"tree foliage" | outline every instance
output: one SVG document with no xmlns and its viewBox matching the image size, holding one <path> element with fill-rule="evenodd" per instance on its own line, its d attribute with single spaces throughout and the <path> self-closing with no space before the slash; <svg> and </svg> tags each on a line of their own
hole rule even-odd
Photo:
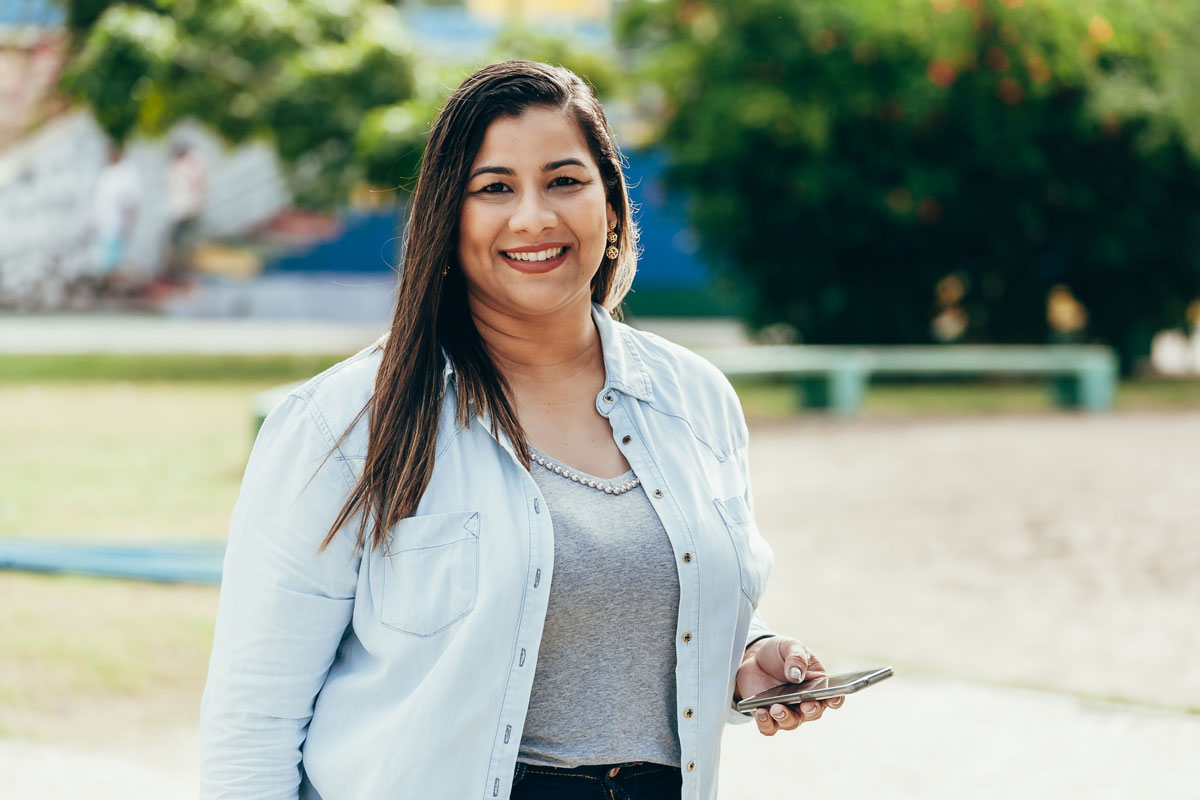
<svg viewBox="0 0 1200 800">
<path fill-rule="evenodd" d="M 118 143 L 135 134 L 161 135 L 182 118 L 196 118 L 234 144 L 258 137 L 271 143 L 292 173 L 300 204 L 327 207 L 343 201 L 359 182 L 405 194 L 413 188 L 431 123 L 444 99 L 471 70 L 470 65 L 437 63 L 420 59 L 411 47 L 395 7 L 380 0 L 127 0 L 65 0 L 67 25 L 76 48 L 62 84 L 67 93 L 91 108 L 103 128 Z M 518 57 L 564 64 L 591 80 L 600 97 L 611 96 L 619 89 L 619 72 L 603 54 L 515 25 L 502 31 L 492 48 L 489 61 Z"/>
<path fill-rule="evenodd" d="M 1130 3 L 1054 0 L 631 0 L 618 23 L 621 42 L 641 57 L 649 80 L 660 88 L 661 139 L 672 156 L 670 183 L 690 196 L 692 221 L 710 258 L 752 294 L 753 322 L 791 324 L 807 342 L 900 343 L 945 340 L 1040 343 L 1056 333 L 1047 321 L 1047 299 L 1080 304 L 1085 313 L 1058 313 L 1058 334 L 1082 326 L 1076 336 L 1113 343 L 1127 365 L 1146 352 L 1154 331 L 1183 324 L 1188 304 L 1200 294 L 1200 92 L 1194 79 L 1200 61 L 1200 6 L 1193 0 Z"/>
<path fill-rule="evenodd" d="M 302 201 L 319 206 L 336 203 L 371 170 L 356 135 L 363 120 L 375 110 L 406 102 L 415 95 L 414 57 L 395 8 L 378 0 L 158 0 L 140 3 L 68 2 L 67 20 L 78 46 L 61 83 L 65 91 L 90 107 L 109 136 L 120 142 L 137 133 L 159 136 L 184 117 L 200 120 L 232 143 L 266 138 L 291 170 Z"/>
</svg>

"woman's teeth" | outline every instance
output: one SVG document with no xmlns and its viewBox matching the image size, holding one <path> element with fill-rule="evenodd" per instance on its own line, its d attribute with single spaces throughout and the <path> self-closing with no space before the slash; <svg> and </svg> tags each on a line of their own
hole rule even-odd
<svg viewBox="0 0 1200 800">
<path fill-rule="evenodd" d="M 515 260 L 529 262 L 550 260 L 558 257 L 565 251 L 566 247 L 558 247 L 534 252 L 511 252 L 503 251 L 503 255 L 508 258 Z"/>
</svg>

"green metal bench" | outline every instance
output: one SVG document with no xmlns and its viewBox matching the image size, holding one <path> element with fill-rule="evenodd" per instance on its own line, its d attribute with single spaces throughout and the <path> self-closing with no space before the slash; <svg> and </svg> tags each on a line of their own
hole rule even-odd
<svg viewBox="0 0 1200 800">
<path fill-rule="evenodd" d="M 1109 347 L 1087 345 L 1005 346 L 827 346 L 785 345 L 697 350 L 730 378 L 778 377 L 795 379 L 802 404 L 806 407 L 827 409 L 838 415 L 853 415 L 860 410 L 871 375 L 956 376 L 994 375 L 1044 377 L 1050 382 L 1055 405 L 1093 412 L 1111 410 L 1115 399 L 1118 370 L 1117 358 Z"/>
</svg>

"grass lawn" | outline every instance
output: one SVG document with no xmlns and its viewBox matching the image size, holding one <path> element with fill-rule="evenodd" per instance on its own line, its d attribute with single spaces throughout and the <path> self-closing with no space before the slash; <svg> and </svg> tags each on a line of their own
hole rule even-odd
<svg viewBox="0 0 1200 800">
<path fill-rule="evenodd" d="M 79 355 L 0 355 L 0 384 L 33 384 L 46 383 L 63 384 L 104 381 L 216 383 L 223 384 L 294 381 L 314 375 L 348 355 L 249 355 L 155 354 L 141 355 L 119 354 L 83 354 Z"/>
<path fill-rule="evenodd" d="M 102 383 L 23 385 L 0 385 L 0 418 L 9 421 L 0 427 L 0 451 L 9 456 L 0 463 L 0 535 L 87 536 L 120 539 L 223 539 L 251 441 L 250 403 L 252 395 L 274 381 L 218 384 Z"/>
<path fill-rule="evenodd" d="M 196 725 L 211 643 L 218 591 L 215 587 L 174 586 L 89 578 L 35 575 L 0 571 L 0 732 L 0 736 L 93 748 L 143 740 L 157 731 Z"/>
</svg>

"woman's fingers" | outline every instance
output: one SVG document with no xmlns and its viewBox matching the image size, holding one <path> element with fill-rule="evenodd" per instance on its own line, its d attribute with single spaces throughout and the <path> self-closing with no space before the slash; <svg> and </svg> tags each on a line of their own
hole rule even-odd
<svg viewBox="0 0 1200 800">
<path fill-rule="evenodd" d="M 802 722 L 801 715 L 797 714 L 795 707 L 780 704 L 776 704 L 770 707 L 770 714 L 781 730 L 792 730 L 799 726 Z"/>
<path fill-rule="evenodd" d="M 760 733 L 767 736 L 772 736 L 779 730 L 779 726 L 771 716 L 767 708 L 759 708 L 754 711 L 754 716 Z"/>
<path fill-rule="evenodd" d="M 805 701 L 796 707 L 804 722 L 814 721 L 820 718 L 824 709 L 824 705 L 818 701 Z"/>
<path fill-rule="evenodd" d="M 797 705 L 790 706 L 775 704 L 768 708 L 755 709 L 754 715 L 760 734 L 771 736 L 781 730 L 794 730 L 804 723 L 819 720 L 826 708 L 836 709 L 842 706 L 845 700 L 843 696 L 819 701 L 805 701 Z"/>
<path fill-rule="evenodd" d="M 781 657 L 784 669 L 783 674 L 789 682 L 798 683 L 814 674 L 823 674 L 823 670 L 815 656 L 805 645 L 797 640 L 788 638 L 779 643 Z M 814 662 L 817 668 L 813 669 Z"/>
<path fill-rule="evenodd" d="M 798 711 L 796 707 L 779 704 L 775 704 L 768 708 L 755 709 L 755 717 L 760 733 L 771 736 L 781 730 L 793 730 L 801 725 L 806 719 L 803 714 Z"/>
</svg>

